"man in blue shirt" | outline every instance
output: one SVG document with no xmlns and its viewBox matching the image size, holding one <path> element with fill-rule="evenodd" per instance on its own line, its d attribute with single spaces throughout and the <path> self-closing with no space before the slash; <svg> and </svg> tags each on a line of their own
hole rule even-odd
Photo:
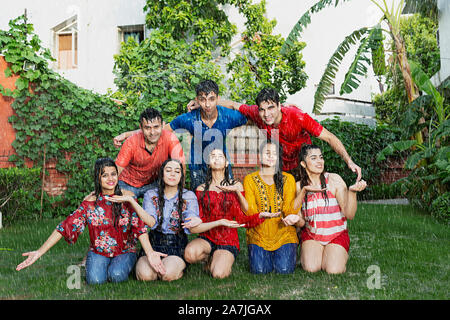
<svg viewBox="0 0 450 320">
<path fill-rule="evenodd" d="M 214 149 L 221 149 L 228 156 L 226 148 L 226 136 L 233 128 L 247 124 L 247 118 L 238 111 L 217 105 L 219 90 L 218 86 L 213 80 L 206 80 L 199 83 L 196 88 L 196 102 L 200 107 L 177 117 L 170 123 L 165 125 L 164 129 L 175 131 L 185 129 L 192 135 L 189 165 L 190 172 L 191 190 L 195 190 L 199 185 L 205 182 L 208 157 L 209 153 Z M 114 142 L 116 146 L 120 146 L 121 142 L 133 132 L 126 132 L 114 138 Z M 231 175 L 231 165 L 229 171 Z"/>
</svg>

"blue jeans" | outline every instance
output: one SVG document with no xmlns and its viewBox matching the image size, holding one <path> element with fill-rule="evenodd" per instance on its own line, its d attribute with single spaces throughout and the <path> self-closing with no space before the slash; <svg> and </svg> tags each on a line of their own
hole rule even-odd
<svg viewBox="0 0 450 320">
<path fill-rule="evenodd" d="M 121 189 L 127 190 L 133 192 L 136 197 L 139 198 L 143 198 L 145 193 L 149 190 L 157 187 L 157 181 L 154 182 L 150 184 L 148 184 L 138 188 L 130 185 L 125 182 L 119 179 L 118 184 Z"/>
<path fill-rule="evenodd" d="M 268 251 L 254 244 L 248 244 L 248 251 L 250 268 L 250 272 L 256 274 L 265 274 L 274 271 L 281 274 L 286 274 L 293 273 L 296 265 L 297 247 L 299 246 L 295 243 L 288 243 L 273 251 Z"/>
<path fill-rule="evenodd" d="M 86 262 L 86 280 L 88 284 L 101 284 L 107 281 L 114 282 L 121 282 L 127 280 L 136 262 L 137 257 L 135 253 L 125 253 L 115 257 L 110 258 L 97 254 L 92 251 L 89 251 Z"/>
</svg>

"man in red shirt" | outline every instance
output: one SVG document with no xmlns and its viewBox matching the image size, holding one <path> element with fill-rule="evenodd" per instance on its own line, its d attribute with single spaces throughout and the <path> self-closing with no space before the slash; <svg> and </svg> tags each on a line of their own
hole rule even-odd
<svg viewBox="0 0 450 320">
<path fill-rule="evenodd" d="M 161 114 L 156 110 L 152 108 L 148 108 L 140 115 L 139 124 L 140 130 L 131 135 L 123 144 L 119 153 L 115 161 L 119 171 L 119 184 L 120 188 L 132 191 L 138 198 L 143 196 L 147 190 L 156 187 L 156 182 L 161 165 L 168 158 L 180 160 L 184 168 L 185 158 L 180 142 L 174 133 L 168 130 L 163 129 L 163 120 Z"/>
<path fill-rule="evenodd" d="M 296 172 L 299 162 L 298 157 L 302 144 L 311 144 L 310 134 L 311 134 L 328 143 L 343 159 L 351 170 L 357 174 L 357 181 L 361 180 L 361 168 L 352 161 L 341 141 L 333 134 L 308 115 L 295 106 L 282 106 L 279 101 L 279 94 L 273 89 L 264 88 L 260 91 L 256 99 L 257 105 L 250 106 L 227 100 L 220 100 L 219 103 L 223 106 L 237 110 L 255 123 L 257 127 L 266 131 L 268 139 L 277 139 L 283 148 L 283 170 L 293 174 L 298 179 Z M 192 102 L 188 107 L 192 107 Z"/>
</svg>

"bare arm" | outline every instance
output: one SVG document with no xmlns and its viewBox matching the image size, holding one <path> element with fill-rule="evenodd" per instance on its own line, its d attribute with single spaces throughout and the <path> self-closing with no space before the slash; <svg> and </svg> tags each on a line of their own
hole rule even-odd
<svg viewBox="0 0 450 320">
<path fill-rule="evenodd" d="M 357 210 L 357 192 L 361 191 L 365 189 L 367 185 L 365 181 L 361 180 L 357 182 L 353 185 L 348 188 L 343 180 L 339 175 L 335 174 L 330 174 L 330 182 L 335 189 L 335 195 L 338 202 L 345 217 L 349 220 L 353 219 Z"/>
<path fill-rule="evenodd" d="M 115 147 L 119 149 L 121 146 L 123 141 L 124 141 L 129 137 L 135 133 L 139 132 L 140 130 L 141 129 L 137 129 L 137 130 L 125 132 L 113 138 L 113 142 Z"/>
<path fill-rule="evenodd" d="M 117 165 L 116 164 L 118 171 L 118 175 L 119 177 L 121 173 L 124 169 L 125 168 Z"/>
<path fill-rule="evenodd" d="M 243 103 L 236 102 L 231 100 L 227 100 L 220 98 L 219 97 L 218 104 L 219 105 L 220 105 L 230 109 L 233 109 L 239 111 L 239 109 L 242 104 Z"/>
<path fill-rule="evenodd" d="M 318 137 L 320 139 L 326 142 L 332 147 L 334 151 L 340 155 L 344 161 L 353 172 L 357 173 L 357 182 L 362 179 L 361 178 L 361 168 L 353 162 L 341 141 L 332 133 L 325 128 L 324 127 L 321 133 Z"/>
<path fill-rule="evenodd" d="M 202 223 L 195 227 L 190 228 L 189 231 L 192 233 L 201 233 L 209 230 L 219 226 L 225 226 L 231 228 L 236 228 L 245 226 L 243 225 L 242 225 L 235 221 L 231 220 L 223 219 L 219 219 L 221 220 L 211 221 L 213 222 Z"/>
</svg>

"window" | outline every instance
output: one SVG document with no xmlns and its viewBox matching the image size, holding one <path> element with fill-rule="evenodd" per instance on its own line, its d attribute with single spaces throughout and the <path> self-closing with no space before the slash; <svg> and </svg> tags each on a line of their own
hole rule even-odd
<svg viewBox="0 0 450 320">
<path fill-rule="evenodd" d="M 63 70 L 72 69 L 77 68 L 78 60 L 78 37 L 77 22 L 77 18 L 78 17 L 74 16 L 53 28 L 54 35 L 55 51 L 57 59 L 57 68 Z"/>
<path fill-rule="evenodd" d="M 335 93 L 335 85 L 333 82 L 327 93 L 325 94 L 328 95 L 334 95 Z M 319 85 L 317 83 L 315 86 L 316 91 Z"/>
<path fill-rule="evenodd" d="M 119 26 L 119 42 L 127 42 L 129 38 L 134 38 L 134 39 L 138 44 L 140 43 L 144 40 L 145 36 L 145 32 L 144 25 L 130 25 L 128 26 Z"/>
</svg>

